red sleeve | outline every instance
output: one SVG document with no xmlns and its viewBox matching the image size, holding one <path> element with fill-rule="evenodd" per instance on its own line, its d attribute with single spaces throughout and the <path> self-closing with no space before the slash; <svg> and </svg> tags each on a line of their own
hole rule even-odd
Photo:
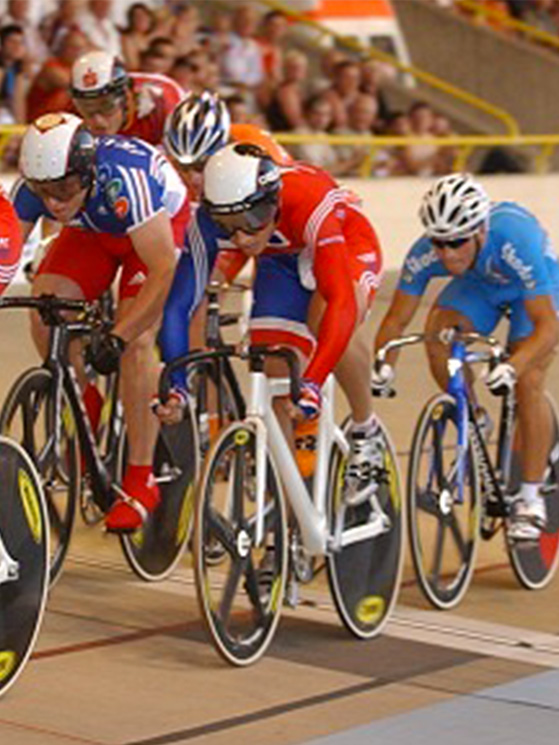
<svg viewBox="0 0 559 745">
<path fill-rule="evenodd" d="M 0 293 L 1 295 L 13 279 L 19 266 L 23 244 L 22 235 L 20 224 L 15 211 L 11 203 L 4 195 L 0 194 Z"/>
<path fill-rule="evenodd" d="M 318 232 L 315 248 L 313 269 L 317 284 L 317 289 L 326 302 L 326 309 L 320 324 L 316 348 L 304 375 L 321 386 L 340 360 L 353 333 L 357 317 L 357 308 L 353 283 L 348 267 L 348 251 L 340 221 L 331 213 L 324 220 Z"/>
</svg>

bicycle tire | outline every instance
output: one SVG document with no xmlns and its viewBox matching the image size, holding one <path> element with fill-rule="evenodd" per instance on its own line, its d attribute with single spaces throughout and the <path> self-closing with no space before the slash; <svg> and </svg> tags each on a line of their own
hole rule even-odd
<svg viewBox="0 0 559 745">
<path fill-rule="evenodd" d="M 61 461 L 55 461 L 53 412 L 54 406 L 53 374 L 46 368 L 30 368 L 17 379 L 8 393 L 0 414 L 0 433 L 7 435 L 22 445 L 31 458 L 40 476 L 49 518 L 50 534 L 50 584 L 54 584 L 60 576 L 71 538 L 80 488 L 79 444 L 72 410 L 64 392 L 62 408 L 63 415 L 61 449 Z"/>
<path fill-rule="evenodd" d="M 553 418 L 553 438 L 542 488 L 547 507 L 547 523 L 546 530 L 542 532 L 538 541 L 525 543 L 506 541 L 511 566 L 518 581 L 525 588 L 531 590 L 543 589 L 549 584 L 556 572 L 559 564 L 559 416 L 553 398 L 547 393 L 547 398 L 550 404 Z M 511 469 L 513 484 L 509 485 L 510 493 L 514 493 L 519 485 L 520 479 L 520 463 L 518 457 L 513 454 L 513 461 Z"/>
<path fill-rule="evenodd" d="M 178 424 L 162 427 L 155 450 L 153 471 L 156 479 L 166 478 L 170 479 L 159 484 L 161 499 L 159 506 L 140 529 L 129 535 L 120 536 L 121 545 L 126 559 L 132 570 L 144 581 L 161 581 L 173 572 L 183 555 L 191 534 L 195 487 L 199 472 L 199 450 L 195 420 L 191 407 L 187 405 L 183 420 Z M 180 469 L 177 474 L 172 473 L 175 468 Z M 121 447 L 123 455 L 126 447 Z M 122 463 L 121 472 L 125 469 Z"/>
<path fill-rule="evenodd" d="M 387 527 L 378 534 L 344 546 L 338 551 L 328 553 L 326 558 L 328 579 L 332 597 L 340 619 L 351 634 L 361 639 L 370 639 L 380 634 L 390 616 L 397 599 L 403 566 L 404 546 L 403 536 L 404 526 L 403 507 L 396 453 L 387 431 L 379 419 L 379 425 L 384 443 L 386 476 L 380 481 L 376 497 L 388 520 Z M 343 532 L 367 523 L 371 513 L 370 501 L 356 507 L 348 507 L 342 512 L 342 496 L 346 460 L 338 446 L 334 444 L 330 461 L 327 498 L 328 515 L 331 534 L 336 530 L 336 521 L 343 519 Z M 347 433 L 351 424 L 349 420 L 344 423 L 343 430 Z"/>
<path fill-rule="evenodd" d="M 49 567 L 48 523 L 45 503 L 39 475 L 30 457 L 19 444 L 0 435 L 0 479 L 2 486 L 2 497 L 0 501 L 0 538 L 9 556 L 17 565 L 17 579 L 7 579 L 2 570 L 4 562 L 0 557 L 0 591 L 0 697 L 8 691 L 22 672 L 34 648 L 44 613 L 48 589 Z"/>
<path fill-rule="evenodd" d="M 459 604 L 467 590 L 472 578 L 480 537 L 481 497 L 476 453 L 469 438 L 467 473 L 464 486 L 465 492 L 462 504 L 456 498 L 456 486 L 454 475 L 449 478 L 455 461 L 457 433 L 455 400 L 447 393 L 439 393 L 427 401 L 419 417 L 413 437 L 408 473 L 407 498 L 408 536 L 417 581 L 427 600 L 438 609 L 447 610 Z"/>
<path fill-rule="evenodd" d="M 272 459 L 268 453 L 265 498 L 264 540 L 260 546 L 254 546 L 255 523 L 256 435 L 250 425 L 237 421 L 222 432 L 209 454 L 197 496 L 195 519 L 193 560 L 198 600 L 205 626 L 215 649 L 232 666 L 246 666 L 255 662 L 263 655 L 273 638 L 280 618 L 288 567 L 286 511 L 278 475 Z M 217 565 L 206 560 L 209 547 L 215 542 L 222 543 L 224 550 L 224 560 Z"/>
</svg>

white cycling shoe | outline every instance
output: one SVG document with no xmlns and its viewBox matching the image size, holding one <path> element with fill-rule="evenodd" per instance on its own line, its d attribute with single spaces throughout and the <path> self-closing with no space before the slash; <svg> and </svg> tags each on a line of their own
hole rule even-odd
<svg viewBox="0 0 559 745">
<path fill-rule="evenodd" d="M 515 541 L 537 541 L 546 526 L 547 518 L 547 514 L 545 500 L 540 497 L 536 501 L 528 503 L 519 498 L 512 503 L 511 510 L 511 516 L 507 532 L 508 537 Z"/>
<path fill-rule="evenodd" d="M 370 435 L 366 435 L 360 432 L 350 434 L 349 438 L 351 449 L 348 460 L 345 478 L 345 485 L 343 493 L 343 499 L 346 505 L 354 507 L 364 503 L 374 495 L 378 488 L 378 480 L 380 475 L 384 470 L 384 446 L 379 430 Z"/>
</svg>

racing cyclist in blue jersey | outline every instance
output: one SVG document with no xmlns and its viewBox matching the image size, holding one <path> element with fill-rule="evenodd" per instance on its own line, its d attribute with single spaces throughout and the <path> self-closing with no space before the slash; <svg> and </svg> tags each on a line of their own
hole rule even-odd
<svg viewBox="0 0 559 745">
<path fill-rule="evenodd" d="M 537 540 L 546 523 L 546 506 L 540 492 L 552 435 L 551 413 L 544 394 L 545 378 L 559 340 L 559 264 L 546 233 L 534 216 L 524 208 L 512 202 L 491 203 L 483 187 L 467 174 L 454 174 L 438 179 L 424 196 L 419 213 L 426 233 L 413 244 L 404 262 L 397 289 L 377 334 L 375 345 L 377 349 L 402 333 L 413 318 L 428 283 L 432 277 L 454 277 L 440 293 L 428 316 L 425 330 L 432 338 L 445 327 L 457 327 L 486 335 L 491 333 L 507 308 L 510 314 L 509 344 L 512 355 L 489 373 L 485 383 L 493 394 L 500 395 L 516 385 L 521 443 L 522 480 L 520 492 L 514 499 L 509 534 L 513 540 Z M 440 343 L 429 341 L 427 347 L 430 369 L 438 384 L 444 389 L 447 380 L 446 363 L 448 349 Z M 389 388 L 393 380 L 395 355 L 391 355 L 379 371 L 373 371 L 372 387 L 381 392 Z"/>
<path fill-rule="evenodd" d="M 190 212 L 186 189 L 167 159 L 153 147 L 139 139 L 111 136 L 95 138 L 78 117 L 65 113 L 43 115 L 28 127 L 22 142 L 20 165 L 23 180 L 14 187 L 13 202 L 26 237 L 42 215 L 58 221 L 64 225 L 39 267 L 33 285 L 33 294 L 49 293 L 75 299 L 96 299 L 110 287 L 120 270 L 119 299 L 115 326 L 111 332 L 98 339 L 92 350 L 93 365 L 101 374 L 109 374 L 121 363 L 121 389 L 128 435 L 129 458 L 120 496 L 104 519 L 107 529 L 116 532 L 135 531 L 157 506 L 160 496 L 152 475 L 152 460 L 159 424 L 149 409 L 150 398 L 156 388 L 159 370 L 155 350 L 155 335 L 175 270 L 175 246 L 181 246 Z M 32 317 L 32 335 L 40 352 L 46 350 L 46 329 L 35 313 Z"/>
</svg>

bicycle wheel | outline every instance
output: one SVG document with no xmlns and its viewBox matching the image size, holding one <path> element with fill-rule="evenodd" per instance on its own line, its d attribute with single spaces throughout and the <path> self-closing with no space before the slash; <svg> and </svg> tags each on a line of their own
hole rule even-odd
<svg viewBox="0 0 559 745">
<path fill-rule="evenodd" d="M 559 563 L 559 420 L 556 406 L 551 396 L 547 394 L 553 417 L 553 438 L 541 492 L 545 499 L 547 511 L 547 526 L 537 542 L 507 542 L 507 548 L 514 573 L 521 585 L 527 589 L 542 589 L 552 580 Z M 510 493 L 516 492 L 519 486 L 521 477 L 520 461 L 517 453 L 513 453 L 513 461 L 511 469 L 512 481 L 510 488 Z"/>
<path fill-rule="evenodd" d="M 476 453 L 469 443 L 462 500 L 459 495 L 457 468 L 457 444 L 456 407 L 454 399 L 443 392 L 429 399 L 420 416 L 413 437 L 408 474 L 408 527 L 410 548 L 418 582 L 427 599 L 438 609 L 450 609 L 458 604 L 467 590 L 473 574 L 480 535 L 481 503 Z"/>
<path fill-rule="evenodd" d="M 256 434 L 249 424 L 235 422 L 221 434 L 209 455 L 197 498 L 194 535 L 194 566 L 198 599 L 202 615 L 212 641 L 220 655 L 232 665 L 245 666 L 254 662 L 262 656 L 273 638 L 280 616 L 287 572 L 287 533 L 285 508 L 278 476 L 272 461 L 268 455 L 264 496 L 263 541 L 256 546 Z M 223 548 L 224 560 L 219 564 L 208 560 L 208 555 L 217 542 Z"/>
<path fill-rule="evenodd" d="M 194 491 L 198 476 L 199 467 L 197 433 L 192 409 L 187 405 L 184 418 L 179 424 L 162 427 L 157 443 L 154 458 L 154 473 L 159 485 L 161 496 L 160 505 L 141 528 L 130 535 L 119 536 L 125 557 L 133 571 L 141 578 L 147 581 L 159 581 L 170 575 L 182 557 L 190 535 L 194 500 Z"/>
<path fill-rule="evenodd" d="M 352 531 L 368 524 L 372 509 L 370 501 L 356 507 L 342 507 L 342 497 L 346 460 L 338 447 L 334 446 L 331 458 L 328 483 L 327 502 L 330 530 L 333 535 L 341 529 L 342 549 L 327 554 L 327 565 L 329 585 L 336 608 L 343 623 L 352 634 L 361 639 L 373 638 L 381 632 L 391 613 L 397 598 L 403 563 L 403 504 L 401 496 L 396 454 L 387 431 L 379 420 L 384 446 L 385 473 L 379 480 L 375 497 L 385 516 L 378 532 L 356 541 L 344 544 L 344 535 L 347 541 Z M 344 431 L 348 432 L 350 421 L 344 423 Z"/>
<path fill-rule="evenodd" d="M 33 649 L 43 617 L 48 587 L 48 560 L 49 554 L 46 509 L 41 486 L 41 480 L 30 458 L 20 445 L 4 437 L 0 437 L 0 697 L 12 686 L 22 671 Z"/>
<path fill-rule="evenodd" d="M 48 512 L 50 531 L 50 583 L 54 583 L 60 575 L 71 537 L 80 485 L 79 446 L 73 414 L 65 393 L 62 402 L 62 416 L 58 457 L 56 451 L 54 412 L 54 382 L 51 372 L 44 368 L 31 368 L 15 381 L 0 412 L 0 431 L 22 445 L 31 458 L 40 476 Z"/>
</svg>

